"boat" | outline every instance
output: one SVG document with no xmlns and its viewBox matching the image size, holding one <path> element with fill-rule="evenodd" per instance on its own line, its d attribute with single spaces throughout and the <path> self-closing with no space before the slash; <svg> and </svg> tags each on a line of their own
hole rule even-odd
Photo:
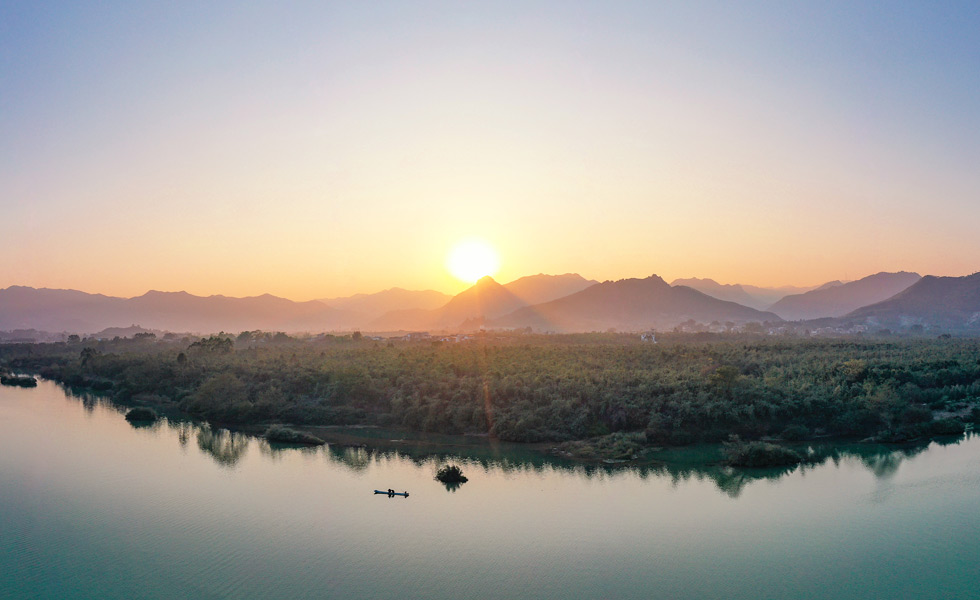
<svg viewBox="0 0 980 600">
<path fill-rule="evenodd" d="M 408 491 L 402 492 L 391 492 L 379 490 L 374 490 L 374 494 L 383 494 L 391 496 L 402 496 L 407 498 L 409 495 Z"/>
</svg>

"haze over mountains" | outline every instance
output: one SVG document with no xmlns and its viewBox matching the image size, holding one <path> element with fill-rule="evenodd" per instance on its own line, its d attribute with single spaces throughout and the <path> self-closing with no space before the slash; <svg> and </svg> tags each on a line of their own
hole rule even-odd
<svg viewBox="0 0 980 600">
<path fill-rule="evenodd" d="M 644 279 L 626 279 L 599 283 L 574 294 L 553 301 L 524 308 L 491 323 L 496 327 L 530 327 L 537 330 L 562 332 L 581 331 L 599 331 L 611 329 L 630 331 L 673 327 L 689 319 L 701 322 L 724 321 L 738 322 L 778 320 L 776 315 L 712 297 L 685 286 L 672 287 L 655 274 Z"/>
<path fill-rule="evenodd" d="M 885 300 L 904 290 L 915 283 L 921 278 L 920 274 L 907 272 L 889 273 L 882 272 L 852 282 L 844 283 L 837 281 L 828 283 L 806 293 L 786 296 L 771 306 L 768 310 L 787 320 L 803 320 L 843 316 L 859 308 Z"/>
<path fill-rule="evenodd" d="M 33 328 L 38 330 L 92 333 L 108 328 L 136 324 L 146 328 L 183 332 L 243 331 L 256 329 L 294 331 L 343 329 L 355 316 L 351 313 L 329 307 L 319 301 L 297 302 L 269 295 L 244 298 L 233 298 L 222 296 L 199 297 L 183 292 L 150 291 L 141 296 L 127 299 L 67 290 L 36 289 L 27 287 L 13 286 L 0 291 L 0 330 Z"/>
<path fill-rule="evenodd" d="M 813 287 L 784 286 L 776 288 L 767 288 L 742 284 L 720 284 L 712 279 L 690 278 L 688 279 L 675 279 L 670 285 L 675 286 L 682 285 L 690 287 L 715 298 L 734 302 L 760 310 L 766 310 L 774 303 L 787 295 L 808 292 Z"/>
<path fill-rule="evenodd" d="M 909 287 L 887 300 L 857 309 L 846 316 L 846 320 L 868 322 L 891 328 L 926 327 L 937 329 L 965 330 L 980 329 L 980 272 L 966 277 L 947 277 L 925 276 Z"/>
<path fill-rule="evenodd" d="M 368 329 L 381 331 L 406 329 L 457 328 L 466 323 L 468 327 L 477 327 L 489 320 L 495 319 L 523 307 L 548 301 L 574 293 L 597 283 L 575 274 L 553 275 L 540 274 L 523 277 L 503 286 L 489 277 L 484 277 L 473 286 L 454 297 L 442 307 L 434 310 L 415 310 L 393 311 L 371 322 Z"/>
<path fill-rule="evenodd" d="M 182 292 L 152 292 L 130 299 L 67 290 L 37 289 L 19 286 L 0 289 L 0 331 L 34 331 L 39 340 L 41 332 L 96 333 L 111 327 L 138 325 L 148 329 L 199 334 L 253 330 L 299 332 L 351 331 L 380 332 L 411 331 L 470 331 L 482 328 L 526 328 L 546 332 L 666 330 L 688 321 L 725 327 L 753 322 L 776 324 L 785 319 L 822 328 L 896 328 L 980 330 L 980 274 L 966 277 L 921 277 L 914 273 L 877 273 L 854 282 L 830 282 L 802 294 L 791 294 L 773 303 L 770 311 L 759 310 L 760 298 L 746 286 L 721 284 L 703 279 L 676 280 L 671 286 L 658 276 L 598 283 L 575 274 L 527 276 L 503 285 L 488 277 L 453 297 L 433 291 L 413 291 L 394 288 L 373 294 L 363 294 L 324 301 L 297 302 L 269 295 L 245 298 L 219 296 L 201 297 Z M 738 303 L 723 297 L 743 299 Z"/>
<path fill-rule="evenodd" d="M 433 310 L 442 306 L 452 299 L 451 295 L 433 290 L 413 291 L 395 287 L 372 294 L 358 294 L 346 297 L 322 299 L 321 302 L 331 307 L 356 313 L 365 322 L 376 319 L 389 312 L 397 310 Z"/>
</svg>

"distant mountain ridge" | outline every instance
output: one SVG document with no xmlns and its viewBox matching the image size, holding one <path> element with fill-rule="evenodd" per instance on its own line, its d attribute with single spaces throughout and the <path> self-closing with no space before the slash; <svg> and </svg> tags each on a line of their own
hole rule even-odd
<svg viewBox="0 0 980 600">
<path fill-rule="evenodd" d="M 768 310 L 787 320 L 806 320 L 830 317 L 841 317 L 859 308 L 885 300 L 904 290 L 921 279 L 918 273 L 902 272 L 892 273 L 882 272 L 858 280 L 845 283 L 839 282 L 830 282 L 814 290 L 802 294 L 786 296 L 771 306 Z"/>
<path fill-rule="evenodd" d="M 966 277 L 921 277 L 914 273 L 878 273 L 853 282 L 830 282 L 806 293 L 786 296 L 767 311 L 711 296 L 681 283 L 689 282 L 712 288 L 718 294 L 725 291 L 741 295 L 747 286 L 718 284 L 710 280 L 675 280 L 673 287 L 657 276 L 597 283 L 575 274 L 529 276 L 501 285 L 488 276 L 454 297 L 429 290 L 417 292 L 395 288 L 374 294 L 361 294 L 336 300 L 343 306 L 375 307 L 364 312 L 329 306 L 320 301 L 296 302 L 267 294 L 253 297 L 197 296 L 184 292 L 151 291 L 130 299 L 76 291 L 13 286 L 0 290 L 0 340 L 55 339 L 64 333 L 90 334 L 107 331 L 126 331 L 138 326 L 149 330 L 207 334 L 223 330 L 232 333 L 249 330 L 300 332 L 353 331 L 391 332 L 401 330 L 464 331 L 480 328 L 527 328 L 557 332 L 668 329 L 691 320 L 700 323 L 780 322 L 782 316 L 807 322 L 807 327 L 873 331 L 886 328 L 919 331 L 980 331 L 980 272 Z M 372 320 L 369 313 L 390 306 L 410 306 L 388 311 Z M 418 308 L 444 300 L 437 308 Z"/>
<path fill-rule="evenodd" d="M 720 300 L 686 286 L 672 287 L 658 276 L 653 275 L 644 279 L 627 279 L 603 282 L 561 299 L 520 309 L 491 323 L 496 327 L 530 327 L 535 330 L 563 332 L 576 331 L 602 331 L 612 328 L 622 331 L 672 328 L 690 319 L 705 323 L 716 321 L 740 323 L 751 321 L 779 321 L 778 316 L 732 302 Z"/>
<path fill-rule="evenodd" d="M 962 277 L 947 277 L 925 276 L 906 289 L 886 300 L 860 308 L 846 315 L 845 320 L 901 329 L 918 325 L 940 330 L 980 330 L 980 273 Z"/>
<path fill-rule="evenodd" d="M 669 284 L 673 286 L 685 285 L 717 299 L 735 302 L 759 310 L 764 310 L 785 296 L 810 291 L 813 287 L 784 286 L 776 288 L 768 288 L 743 284 L 721 284 L 710 278 L 688 278 L 684 279 L 676 279 Z"/>
<path fill-rule="evenodd" d="M 560 275 L 552 275 L 540 274 L 522 277 L 504 285 L 505 288 L 523 301 L 528 305 L 538 304 L 558 299 L 580 291 L 598 283 L 598 281 L 585 279 L 580 275 L 573 273 L 568 273 Z"/>
<path fill-rule="evenodd" d="M 717 299 L 734 302 L 760 310 L 768 306 L 764 301 L 750 294 L 739 284 L 720 284 L 711 279 L 689 278 L 691 279 L 676 279 L 669 284 L 674 287 L 685 286 L 694 289 Z"/>
<path fill-rule="evenodd" d="M 549 275 L 539 274 L 520 278 L 503 285 L 488 276 L 481 279 L 474 285 L 455 296 L 443 306 L 433 310 L 402 310 L 389 312 L 368 324 L 367 329 L 374 331 L 416 330 L 437 329 L 473 329 L 522 307 L 563 297 L 591 286 L 596 283 L 577 274 Z"/>
<path fill-rule="evenodd" d="M 452 299 L 451 295 L 433 290 L 415 291 L 395 287 L 372 294 L 358 294 L 345 297 L 320 299 L 319 301 L 331 307 L 354 312 L 360 314 L 365 322 L 371 321 L 389 312 L 399 310 L 433 310 L 442 306 Z"/>
<path fill-rule="evenodd" d="M 233 298 L 219 295 L 203 297 L 181 292 L 150 291 L 141 296 L 127 299 L 67 290 L 36 289 L 19 285 L 0 290 L 0 330 L 15 329 L 35 329 L 55 332 L 94 333 L 108 328 L 128 326 L 134 324 L 151 329 L 185 332 L 210 333 L 222 330 L 232 332 L 257 329 L 294 331 L 313 330 L 319 331 L 345 329 L 351 327 L 354 314 L 331 308 L 318 301 L 296 302 L 267 294 L 255 297 Z"/>
</svg>

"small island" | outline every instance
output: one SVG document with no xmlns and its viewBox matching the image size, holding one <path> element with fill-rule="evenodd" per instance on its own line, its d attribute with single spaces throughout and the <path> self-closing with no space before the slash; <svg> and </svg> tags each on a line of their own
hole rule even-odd
<svg viewBox="0 0 980 600">
<path fill-rule="evenodd" d="M 30 387 L 37 387 L 37 379 L 31 376 L 26 376 L 8 374 L 0 376 L 0 384 L 9 386 Z"/>
<path fill-rule="evenodd" d="M 463 473 L 460 467 L 456 465 L 444 465 L 436 474 L 435 479 L 447 485 L 458 485 L 467 482 L 468 478 Z"/>
</svg>

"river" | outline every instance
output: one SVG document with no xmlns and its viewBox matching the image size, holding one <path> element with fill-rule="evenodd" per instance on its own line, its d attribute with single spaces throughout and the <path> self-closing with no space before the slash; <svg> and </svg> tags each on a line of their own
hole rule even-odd
<svg viewBox="0 0 980 600">
<path fill-rule="evenodd" d="M 260 439 L 194 424 L 162 421 L 151 427 L 135 427 L 125 421 L 122 410 L 104 402 L 71 396 L 49 381 L 31 389 L 0 387 L 0 598 L 752 598 L 980 598 L 980 438 L 910 449 L 876 448 L 841 451 L 820 464 L 783 472 L 749 472 L 702 466 L 676 452 L 671 467 L 599 468 L 543 459 L 531 460 L 506 448 L 488 446 L 477 458 L 434 456 L 359 448 L 276 449 Z M 451 491 L 432 478 L 437 468 L 450 459 L 462 466 L 470 481 Z M 373 489 L 409 490 L 410 498 L 375 496 Z"/>
</svg>

